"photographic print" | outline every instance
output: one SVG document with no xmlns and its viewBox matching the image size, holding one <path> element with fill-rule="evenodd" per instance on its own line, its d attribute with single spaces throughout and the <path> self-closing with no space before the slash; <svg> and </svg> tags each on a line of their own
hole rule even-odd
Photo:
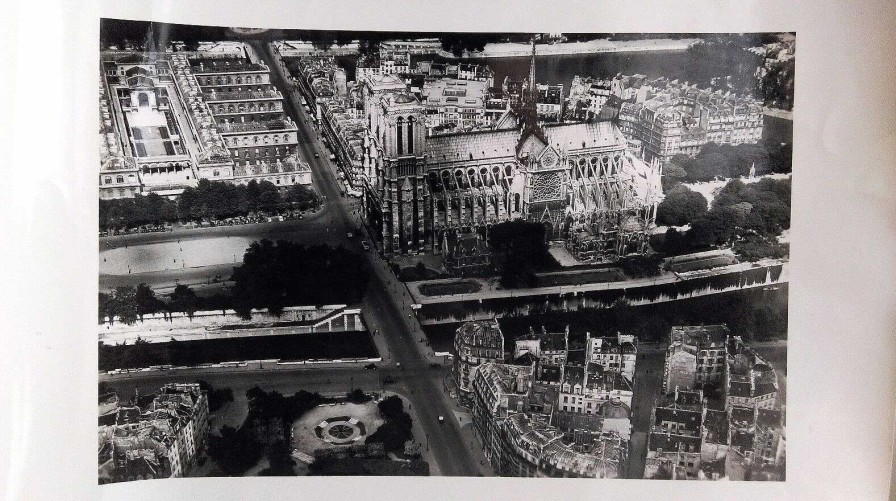
<svg viewBox="0 0 896 501">
<path fill-rule="evenodd" d="M 338 475 L 563 477 L 696 480 L 785 481 L 788 279 L 796 33 L 507 33 L 324 31 L 195 26 L 103 18 L 99 54 L 98 482 L 105 483 L 174 477 Z"/>
</svg>

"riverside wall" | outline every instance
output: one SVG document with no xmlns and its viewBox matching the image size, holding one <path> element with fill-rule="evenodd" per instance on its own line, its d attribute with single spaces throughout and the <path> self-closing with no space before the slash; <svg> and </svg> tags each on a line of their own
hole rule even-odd
<svg viewBox="0 0 896 501">
<path fill-rule="evenodd" d="M 143 320 L 129 326 L 120 322 L 111 323 L 107 320 L 99 325 L 99 341 L 107 345 L 134 343 L 138 338 L 147 342 L 194 341 L 230 338 L 274 336 L 293 334 L 306 334 L 326 332 L 366 331 L 360 308 L 348 308 L 344 305 L 286 307 L 279 317 L 262 310 L 254 310 L 251 321 L 242 319 L 232 310 L 195 312 L 192 318 L 183 313 L 145 315 Z"/>
<path fill-rule="evenodd" d="M 773 262 L 746 269 L 737 268 L 730 272 L 660 283 L 644 283 L 626 288 L 624 284 L 614 283 L 616 287 L 586 291 L 555 292 L 522 296 L 464 299 L 464 295 L 458 295 L 458 300 L 423 304 L 417 312 L 421 325 L 431 325 L 489 319 L 513 315 L 528 315 L 532 310 L 575 311 L 581 309 L 608 308 L 621 299 L 634 306 L 674 301 L 709 295 L 788 283 L 787 263 Z"/>
</svg>

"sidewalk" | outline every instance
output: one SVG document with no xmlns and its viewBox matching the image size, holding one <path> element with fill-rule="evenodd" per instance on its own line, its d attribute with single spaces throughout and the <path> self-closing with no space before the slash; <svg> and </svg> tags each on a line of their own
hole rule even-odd
<svg viewBox="0 0 896 501">
<path fill-rule="evenodd" d="M 379 366 L 386 365 L 391 363 L 391 353 L 385 340 L 381 332 L 377 332 L 378 329 L 374 328 L 371 324 L 371 320 L 364 318 L 364 322 L 368 329 L 371 338 L 382 361 L 375 364 Z M 366 309 L 362 307 L 362 319 L 366 311 Z"/>
<path fill-rule="evenodd" d="M 475 432 L 472 415 L 468 409 L 459 404 L 459 402 L 448 394 L 449 389 L 447 384 L 443 383 L 440 387 L 440 396 L 447 405 L 452 411 L 453 416 L 457 421 L 458 427 L 464 443 L 470 454 L 478 464 L 477 467 L 480 475 L 487 477 L 496 476 L 495 472 L 484 453 L 482 445 Z M 450 378 L 450 373 L 446 378 Z"/>
<path fill-rule="evenodd" d="M 433 452 L 428 446 L 426 434 L 422 427 L 421 421 L 417 415 L 415 410 L 411 407 L 410 399 L 404 395 L 393 391 L 387 390 L 382 392 L 383 397 L 395 395 L 400 397 L 404 403 L 405 411 L 409 413 L 412 419 L 412 432 L 415 442 L 421 445 L 421 450 L 422 458 L 429 464 L 430 476 L 441 476 L 442 474 Z"/>
</svg>

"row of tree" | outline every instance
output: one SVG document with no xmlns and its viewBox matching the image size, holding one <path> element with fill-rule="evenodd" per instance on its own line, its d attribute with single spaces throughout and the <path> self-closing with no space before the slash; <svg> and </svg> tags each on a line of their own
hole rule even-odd
<svg viewBox="0 0 896 501">
<path fill-rule="evenodd" d="M 689 52 L 704 65 L 716 68 L 715 74 L 726 78 L 715 78 L 713 87 L 731 91 L 760 99 L 767 106 L 790 110 L 793 105 L 795 59 L 781 62 L 773 62 L 766 67 L 767 58 L 775 57 L 778 53 L 774 51 L 764 55 L 755 53 L 746 49 L 779 41 L 777 34 L 756 34 L 744 36 L 718 35 L 705 37 L 704 42 L 690 47 Z"/>
<path fill-rule="evenodd" d="M 146 225 L 160 225 L 177 221 L 178 217 L 177 203 L 153 193 L 143 197 L 138 197 L 126 199 L 99 200 L 99 230 L 120 229 L 131 228 Z"/>
<path fill-rule="evenodd" d="M 303 185 L 295 185 L 282 189 L 267 181 L 257 182 L 251 181 L 246 185 L 236 185 L 201 180 L 195 188 L 187 188 L 178 200 L 178 215 L 183 220 L 220 219 L 243 215 L 253 212 L 278 213 L 290 209 L 306 210 L 317 206 L 320 202 L 318 196 L 311 188 Z"/>
<path fill-rule="evenodd" d="M 584 347 L 585 331 L 590 332 L 592 336 L 615 336 L 617 332 L 634 335 L 642 342 L 667 341 L 672 326 L 726 324 L 733 332 L 747 340 L 786 339 L 788 330 L 788 312 L 787 291 L 785 287 L 779 290 L 750 289 L 736 294 L 713 294 L 692 298 L 687 301 L 661 302 L 635 306 L 624 300 L 618 300 L 610 308 L 584 308 L 560 312 L 543 308 L 534 308 L 526 315 L 513 315 L 502 317 L 499 321 L 504 332 L 529 332 L 530 327 L 539 331 L 543 325 L 550 332 L 562 331 L 568 324 L 570 328 L 570 347 Z"/>
<path fill-rule="evenodd" d="M 117 321 L 130 325 L 143 320 L 144 316 L 150 314 L 180 312 L 185 313 L 192 318 L 193 313 L 205 308 L 212 309 L 225 309 L 229 307 L 224 296 L 213 296 L 209 298 L 200 298 L 193 289 L 183 284 L 176 286 L 167 302 L 156 296 L 155 292 L 144 282 L 136 286 L 117 286 L 111 293 L 100 292 L 98 298 L 98 322 L 102 323 L 107 320 L 112 324 Z"/>
<path fill-rule="evenodd" d="M 307 210 L 319 206 L 320 198 L 312 188 L 302 185 L 293 185 L 287 188 L 280 188 L 267 181 L 258 182 L 254 180 L 245 185 L 235 185 L 202 179 L 195 187 L 187 187 L 176 201 L 169 200 L 155 194 L 127 199 L 99 200 L 99 226 L 101 230 L 134 228 L 141 225 L 208 220 L 218 220 L 261 212 L 271 214 L 284 212 L 288 210 Z"/>
<path fill-rule="evenodd" d="M 699 153 L 693 158 L 686 155 L 675 155 L 664 168 L 662 180 L 665 191 L 680 183 L 687 182 L 705 182 L 720 178 L 747 177 L 752 172 L 758 176 L 771 173 L 790 173 L 792 168 L 792 147 L 789 143 L 779 144 L 771 144 L 764 141 L 754 144 L 739 144 L 739 145 L 708 143 L 701 148 Z"/>
</svg>

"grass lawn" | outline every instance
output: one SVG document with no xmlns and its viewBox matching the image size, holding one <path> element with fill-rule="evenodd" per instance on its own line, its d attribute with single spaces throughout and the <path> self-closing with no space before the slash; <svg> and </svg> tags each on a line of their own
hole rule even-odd
<svg viewBox="0 0 896 501">
<path fill-rule="evenodd" d="M 669 265 L 669 270 L 679 273 L 707 269 L 711 269 L 717 267 L 725 266 L 737 263 L 737 260 L 731 256 L 724 255 L 722 256 L 715 256 L 687 261 L 679 262 Z"/>
<path fill-rule="evenodd" d="M 457 281 L 459 282 L 441 283 L 432 283 L 422 284 L 419 288 L 420 292 L 427 296 L 436 296 L 474 293 L 481 290 L 481 284 L 475 281 Z"/>
<path fill-rule="evenodd" d="M 578 285 L 593 283 L 601 283 L 621 281 L 626 279 L 623 273 L 618 268 L 600 269 L 599 270 L 576 273 L 548 274 L 538 276 L 538 285 L 543 287 L 548 286 Z"/>
</svg>

